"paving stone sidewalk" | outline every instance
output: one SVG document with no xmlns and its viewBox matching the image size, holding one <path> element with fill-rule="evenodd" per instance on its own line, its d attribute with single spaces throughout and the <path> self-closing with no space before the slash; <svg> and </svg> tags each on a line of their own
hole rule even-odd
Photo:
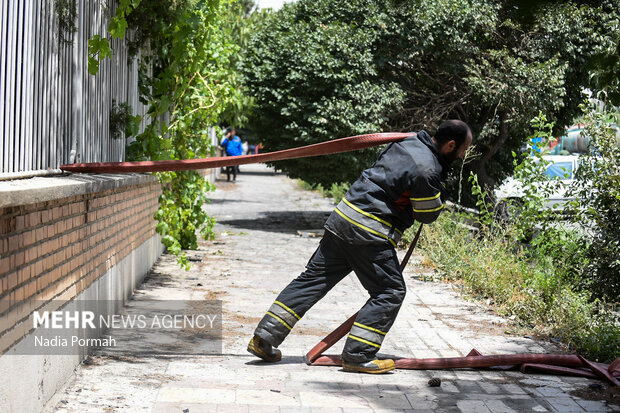
<svg viewBox="0 0 620 413">
<path fill-rule="evenodd" d="M 163 255 L 135 297 L 135 301 L 158 299 L 194 300 L 217 299 L 223 302 L 223 353 L 217 356 L 183 355 L 156 357 L 149 350 L 156 351 L 157 344 L 141 343 L 138 334 L 131 345 L 114 353 L 102 351 L 91 356 L 76 372 L 71 382 L 48 403 L 48 412 L 340 412 L 344 413 L 401 411 L 420 412 L 620 412 L 620 407 L 596 398 L 599 381 L 542 375 L 525 375 L 518 372 L 465 370 L 431 371 L 398 370 L 391 374 L 375 376 L 343 372 L 339 367 L 307 367 L 302 356 L 321 339 L 362 306 L 367 295 L 353 274 L 347 277 L 302 319 L 282 346 L 283 361 L 275 365 L 258 361 L 245 350 L 255 326 L 281 289 L 302 271 L 320 239 L 321 227 L 334 205 L 317 194 L 303 190 L 293 181 L 262 165 L 243 165 L 236 184 L 220 181 L 206 210 L 217 219 L 216 240 L 202 243 L 199 251 L 189 253 L 193 259 L 200 259 L 189 272 L 179 270 L 173 257 Z M 474 347 L 483 354 L 554 352 L 559 350 L 526 338 L 509 335 L 507 322 L 479 304 L 465 301 L 448 284 L 420 282 L 419 256 L 414 256 L 405 273 L 409 291 L 396 323 L 383 343 L 382 354 L 410 357 L 464 356 Z M 440 387 L 428 387 L 430 377 L 439 377 L 442 382 Z M 340 354 L 342 341 L 326 353 Z"/>
</svg>

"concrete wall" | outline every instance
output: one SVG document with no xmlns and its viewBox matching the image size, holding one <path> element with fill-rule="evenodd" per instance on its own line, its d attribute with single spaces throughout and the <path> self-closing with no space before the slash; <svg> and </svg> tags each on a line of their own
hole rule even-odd
<svg viewBox="0 0 620 413">
<path fill-rule="evenodd" d="M 70 310 L 84 300 L 118 300 L 120 305 L 130 297 L 164 249 L 156 233 L 153 215 L 156 210 L 160 187 L 157 181 L 149 175 L 108 175 L 41 178 L 0 183 L 0 353 L 0 374 L 4 378 L 0 384 L 0 411 L 31 412 L 40 411 L 47 400 L 63 385 L 86 354 L 66 356 L 52 355 L 17 355 L 25 337 L 35 334 L 30 317 L 33 310 L 73 300 L 62 309 Z"/>
</svg>

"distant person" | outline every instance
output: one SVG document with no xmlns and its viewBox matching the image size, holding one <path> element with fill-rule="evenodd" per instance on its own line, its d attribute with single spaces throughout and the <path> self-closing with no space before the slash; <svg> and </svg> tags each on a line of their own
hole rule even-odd
<svg viewBox="0 0 620 413">
<path fill-rule="evenodd" d="M 236 135 L 236 129 L 231 129 L 226 135 L 222 141 L 221 146 L 225 152 L 226 156 L 239 156 L 243 154 L 243 150 L 242 143 L 241 139 Z M 238 171 L 238 166 L 226 166 L 227 181 L 230 182 L 231 178 L 231 174 L 233 177 L 232 182 L 236 182 L 236 178 Z"/>
</svg>

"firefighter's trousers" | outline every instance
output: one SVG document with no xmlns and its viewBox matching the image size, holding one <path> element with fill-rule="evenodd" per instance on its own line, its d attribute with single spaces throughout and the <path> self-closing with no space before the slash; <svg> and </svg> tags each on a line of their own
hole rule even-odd
<svg viewBox="0 0 620 413">
<path fill-rule="evenodd" d="M 257 327 L 254 333 L 272 345 L 278 347 L 301 317 L 333 287 L 353 270 L 370 296 L 360 311 L 346 341 L 342 356 L 344 360 L 351 362 L 364 362 L 374 359 L 386 334 L 393 324 L 405 296 L 406 289 L 395 250 L 389 245 L 351 245 L 326 230 L 323 239 L 306 266 L 306 270 L 289 284 L 279 295 Z"/>
</svg>

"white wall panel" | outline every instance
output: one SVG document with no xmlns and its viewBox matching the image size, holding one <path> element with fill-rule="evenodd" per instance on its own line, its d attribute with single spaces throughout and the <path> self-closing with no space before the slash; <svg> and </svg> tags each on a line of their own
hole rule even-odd
<svg viewBox="0 0 620 413">
<path fill-rule="evenodd" d="M 73 43 L 68 45 L 60 42 L 59 23 L 53 0 L 1 0 L 0 5 L 0 175 L 20 172 L 57 169 L 61 164 L 70 162 L 71 150 L 77 153 L 76 162 L 123 161 L 125 152 L 124 139 L 110 139 L 109 116 L 113 101 L 130 103 L 134 114 L 144 115 L 148 108 L 139 102 L 137 86 L 137 61 L 129 61 L 125 41 L 113 39 L 112 45 L 115 56 L 100 63 L 100 72 L 95 76 L 89 75 L 87 64 L 88 39 L 96 34 L 107 36 L 106 27 L 117 5 L 113 0 L 76 0 L 77 13 L 76 22 L 77 31 L 73 37 Z"/>
</svg>

